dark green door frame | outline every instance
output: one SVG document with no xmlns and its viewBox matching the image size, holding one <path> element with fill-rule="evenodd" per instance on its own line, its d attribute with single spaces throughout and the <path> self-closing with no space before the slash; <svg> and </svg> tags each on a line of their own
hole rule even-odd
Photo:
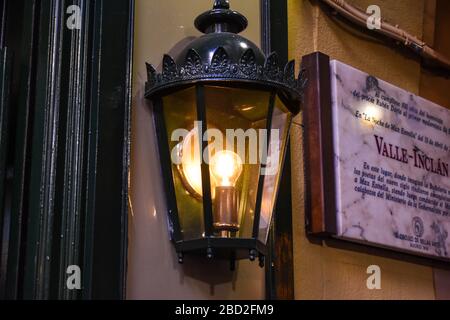
<svg viewBox="0 0 450 320">
<path fill-rule="evenodd" d="M 11 65 L 12 64 L 11 57 L 8 48 L 4 47 L 0 49 L 0 245 L 0 298 L 4 296 L 4 288 L 6 284 L 6 279 L 4 275 L 6 272 L 6 264 L 5 259 L 7 255 L 7 244 L 6 240 L 9 236 L 9 230 L 4 228 L 3 225 L 8 223 L 10 215 L 9 192 L 8 187 L 10 184 L 10 180 L 8 176 L 9 170 L 7 153 L 8 155 L 10 132 L 10 103 Z"/>
<path fill-rule="evenodd" d="M 18 97 L 16 105 L 17 113 L 12 119 L 15 125 L 12 198 L 11 222 L 8 227 L 10 232 L 7 258 L 6 285 L 6 299 L 122 299 L 125 294 L 127 232 L 128 176 L 130 145 L 131 68 L 132 64 L 133 0 L 13 0 L 10 5 L 22 7 L 22 19 L 7 17 L 20 31 L 21 44 L 14 54 L 19 66 L 13 72 L 21 75 L 17 87 L 12 93 Z M 69 265 L 78 265 L 81 270 L 82 290 L 69 290 L 65 284 L 69 276 L 66 272 Z M 80 17 L 80 28 L 69 28 L 67 21 Z M 76 11 L 67 11 L 73 4 L 79 8 L 79 17 Z"/>
</svg>

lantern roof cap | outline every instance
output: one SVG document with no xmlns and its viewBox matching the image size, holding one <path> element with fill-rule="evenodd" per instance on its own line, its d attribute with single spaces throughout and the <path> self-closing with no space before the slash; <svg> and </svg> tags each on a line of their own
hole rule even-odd
<svg viewBox="0 0 450 320">
<path fill-rule="evenodd" d="M 224 32 L 239 33 L 244 30 L 245 30 L 248 24 L 248 21 L 245 16 L 236 11 L 230 10 L 229 0 L 215 0 L 214 4 L 212 9 L 201 14 L 196 18 L 195 22 L 195 26 L 200 32 L 205 33 L 213 33 Z"/>
</svg>

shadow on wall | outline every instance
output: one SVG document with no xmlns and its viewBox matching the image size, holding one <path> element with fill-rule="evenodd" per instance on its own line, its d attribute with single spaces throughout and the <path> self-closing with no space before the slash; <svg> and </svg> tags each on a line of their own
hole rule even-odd
<svg viewBox="0 0 450 320">
<path fill-rule="evenodd" d="M 139 70 L 134 70 L 135 84 L 133 101 L 132 136 L 132 152 L 130 186 L 130 214 L 129 218 L 127 292 L 127 299 L 261 299 L 265 298 L 264 287 L 264 270 L 258 267 L 257 263 L 246 261 L 237 262 L 235 272 L 230 271 L 229 261 L 209 260 L 205 257 L 186 256 L 183 265 L 179 264 L 175 249 L 170 241 L 167 223 L 166 209 L 155 128 L 153 120 L 151 103 L 144 98 L 144 89 L 146 80 L 145 61 L 136 61 Z M 177 43 L 169 53 L 173 58 L 194 37 L 188 37 Z"/>
</svg>

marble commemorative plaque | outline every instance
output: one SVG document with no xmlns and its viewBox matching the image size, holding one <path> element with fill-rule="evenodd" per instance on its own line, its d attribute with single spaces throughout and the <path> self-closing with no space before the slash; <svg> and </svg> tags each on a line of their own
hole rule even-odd
<svg viewBox="0 0 450 320">
<path fill-rule="evenodd" d="M 435 104 L 395 86 L 334 60 L 330 62 L 331 75 L 332 119 L 336 193 L 337 231 L 336 237 L 344 239 L 442 259 L 450 259 L 450 110 Z"/>
</svg>

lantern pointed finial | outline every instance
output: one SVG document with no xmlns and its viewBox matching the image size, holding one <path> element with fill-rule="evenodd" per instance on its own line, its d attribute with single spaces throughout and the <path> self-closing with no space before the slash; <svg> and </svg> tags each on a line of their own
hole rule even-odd
<svg viewBox="0 0 450 320">
<path fill-rule="evenodd" d="M 229 9 L 230 7 L 229 0 L 215 0 L 213 8 L 216 9 Z"/>
</svg>

